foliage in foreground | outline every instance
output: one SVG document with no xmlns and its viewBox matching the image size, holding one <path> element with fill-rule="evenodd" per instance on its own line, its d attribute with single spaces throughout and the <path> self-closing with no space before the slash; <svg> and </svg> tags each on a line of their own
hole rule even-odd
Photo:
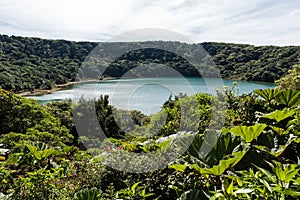
<svg viewBox="0 0 300 200">
<path fill-rule="evenodd" d="M 50 104 L 45 107 L 39 106 L 36 102 L 21 98 L 1 89 L 1 113 L 6 121 L 1 121 L 1 129 L 4 134 L 0 139 L 2 145 L 0 169 L 1 179 L 0 185 L 1 195 L 11 199 L 175 199 L 298 199 L 300 195 L 300 163 L 297 155 L 300 155 L 300 123 L 299 90 L 286 90 L 270 89 L 268 90 L 258 90 L 248 95 L 237 96 L 232 89 L 218 94 L 221 101 L 210 95 L 198 94 L 193 97 L 182 97 L 166 102 L 161 112 L 155 115 L 148 117 L 138 113 L 129 113 L 125 111 L 115 111 L 109 106 L 107 97 L 102 98 L 96 103 L 98 111 L 97 117 L 104 130 L 116 124 L 121 124 L 117 134 L 99 143 L 100 147 L 90 146 L 94 149 L 86 152 L 78 142 L 92 138 L 80 138 L 73 128 L 71 108 L 76 110 L 79 116 L 82 110 L 89 108 L 89 102 L 83 100 L 77 105 L 72 105 L 65 102 Z M 135 167 L 146 169 L 159 163 L 155 159 L 150 160 L 145 156 L 152 152 L 159 156 L 164 155 L 173 156 L 172 162 L 158 170 L 138 173 L 126 172 L 126 169 Z M 207 129 L 210 123 L 218 124 L 211 119 L 216 108 L 222 107 L 225 100 L 227 109 L 223 127 L 211 126 L 216 129 Z M 141 153 L 138 162 L 128 159 L 127 153 Z M 172 153 L 179 148 L 187 149 L 177 158 Z M 70 142 L 65 136 L 71 133 L 79 140 Z M 118 170 L 104 164 L 108 161 L 118 164 Z M 172 137 L 179 131 L 193 132 L 195 134 L 183 134 Z M 197 121 L 187 118 L 196 113 L 200 117 Z M 58 140 L 46 140 L 44 134 Z M 135 123 L 128 123 L 129 119 L 135 119 Z M 165 123 L 157 123 L 164 117 Z M 156 125 L 160 127 L 160 131 L 155 130 Z M 42 131 L 39 123 L 44 123 Z M 124 127 L 129 127 L 124 135 Z M 145 135 L 139 135 L 140 131 L 144 131 Z M 118 120 L 127 119 L 125 123 Z M 32 139 L 31 132 L 36 133 Z M 195 105 L 185 107 L 181 105 Z"/>
</svg>

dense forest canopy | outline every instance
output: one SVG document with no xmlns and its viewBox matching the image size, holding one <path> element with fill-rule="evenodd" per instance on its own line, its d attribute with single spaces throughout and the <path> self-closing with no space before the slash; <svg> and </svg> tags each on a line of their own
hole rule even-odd
<svg viewBox="0 0 300 200">
<path fill-rule="evenodd" d="M 136 45 L 139 49 L 134 51 L 129 52 L 123 55 L 110 65 L 109 69 L 105 71 L 103 75 L 111 77 L 120 77 L 127 71 L 135 67 L 139 64 L 145 64 L 154 63 L 166 65 L 175 69 L 184 76 L 199 76 L 199 73 L 185 60 L 174 53 L 155 49 L 147 48 L 148 44 L 154 44 L 163 47 L 172 47 L 184 53 L 186 57 L 197 57 L 199 53 L 198 50 L 201 45 L 210 55 L 220 71 L 223 78 L 232 79 L 254 81 L 274 82 L 284 75 L 297 62 L 300 55 L 300 46 L 294 46 L 281 47 L 273 46 L 257 46 L 242 44 L 233 44 L 209 42 L 198 44 L 187 44 L 176 42 L 170 42 L 156 41 L 158 42 L 110 43 L 101 43 L 103 48 L 118 49 L 123 49 L 130 44 Z M 38 89 L 50 89 L 56 85 L 65 83 L 76 80 L 76 76 L 79 68 L 86 57 L 99 43 L 89 42 L 75 42 L 63 40 L 49 40 L 43 39 L 0 35 L 0 87 L 16 92 L 31 91 Z M 98 70 L 91 67 L 92 72 Z M 97 73 L 94 73 L 96 78 Z"/>
</svg>

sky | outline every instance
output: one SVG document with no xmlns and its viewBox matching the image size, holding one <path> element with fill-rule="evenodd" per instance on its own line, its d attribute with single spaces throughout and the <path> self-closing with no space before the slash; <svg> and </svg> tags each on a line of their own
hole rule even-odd
<svg viewBox="0 0 300 200">
<path fill-rule="evenodd" d="M 277 45 L 281 46 L 292 45 L 300 45 L 300 0 L 104 0 L 0 0 L 0 34 L 22 36 L 39 37 L 49 39 L 62 39 L 78 41 L 106 41 L 115 36 L 122 33 L 139 29 L 152 28 L 169 30 L 178 33 L 187 37 L 196 43 L 205 42 L 219 42 L 242 43 L 258 45 Z M 151 40 L 150 36 L 147 40 Z"/>
</svg>

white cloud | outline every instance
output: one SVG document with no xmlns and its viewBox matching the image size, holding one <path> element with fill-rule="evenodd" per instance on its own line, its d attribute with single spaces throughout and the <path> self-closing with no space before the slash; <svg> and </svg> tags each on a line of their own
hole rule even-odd
<svg viewBox="0 0 300 200">
<path fill-rule="evenodd" d="M 75 40 L 84 40 L 103 41 L 117 34 L 135 29 L 144 28 L 164 28 L 184 34 L 191 38 L 196 42 L 211 41 L 219 41 L 240 43 L 263 44 L 286 45 L 300 45 L 300 36 L 299 17 L 300 1 L 296 0 L 253 0 L 249 1 L 241 0 L 154 0 L 79 0 L 53 0 L 49 1 L 33 0 L 0 0 L 0 29 L 2 34 L 8 34 L 32 36 L 50 38 L 61 38 Z"/>
</svg>

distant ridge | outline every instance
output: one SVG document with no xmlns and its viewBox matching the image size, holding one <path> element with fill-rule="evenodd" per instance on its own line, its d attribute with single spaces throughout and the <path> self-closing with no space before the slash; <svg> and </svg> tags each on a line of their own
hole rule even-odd
<svg viewBox="0 0 300 200">
<path fill-rule="evenodd" d="M 36 38 L 0 35 L 0 87 L 17 92 L 33 91 L 39 89 L 49 90 L 59 84 L 64 84 L 75 80 L 76 75 L 81 64 L 90 51 L 94 49 L 99 43 L 91 42 L 75 42 L 64 40 L 52 40 Z M 297 62 L 300 57 L 300 46 L 287 46 L 283 47 L 273 46 L 258 46 L 242 44 L 207 42 L 199 44 L 186 44 L 177 42 L 151 41 L 147 42 L 134 42 L 141 48 L 147 44 L 152 43 L 157 43 L 161 46 L 171 46 L 179 48 L 189 56 L 197 56 L 199 52 L 197 50 L 198 45 L 201 45 L 210 55 L 220 71 L 223 78 L 228 79 L 254 81 L 273 82 L 278 79 L 283 75 Z M 196 70 L 188 63 L 173 53 L 162 51 L 155 49 L 141 49 L 122 56 L 111 65 L 104 75 L 110 77 L 120 77 L 127 71 L 133 68 L 139 64 L 146 64 L 153 62 L 170 66 L 185 76 L 199 76 Z M 106 46 L 113 48 L 122 48 L 128 44 L 128 41 L 123 43 L 105 43 Z M 91 71 L 98 69 L 91 67 Z M 96 76 L 92 78 L 97 79 L 101 77 Z M 151 67 L 149 67 L 149 73 L 151 73 Z"/>
</svg>

